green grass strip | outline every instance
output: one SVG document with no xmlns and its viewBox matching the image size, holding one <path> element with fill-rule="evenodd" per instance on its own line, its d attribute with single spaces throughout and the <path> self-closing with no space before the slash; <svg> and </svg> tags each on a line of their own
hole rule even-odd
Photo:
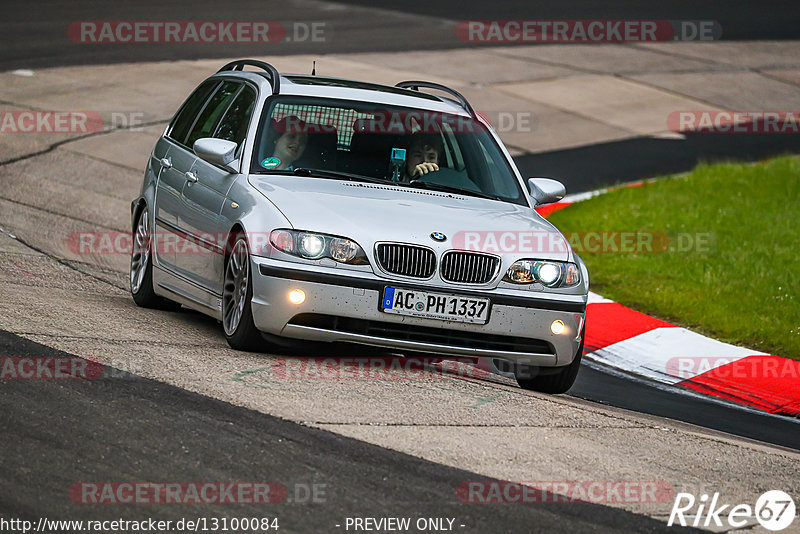
<svg viewBox="0 0 800 534">
<path fill-rule="evenodd" d="M 786 156 L 754 164 L 727 163 L 699 166 L 689 174 L 648 183 L 641 187 L 623 188 L 573 205 L 552 214 L 550 220 L 566 234 L 588 266 L 592 290 L 629 307 L 727 342 L 794 359 L 800 359 L 800 156 Z M 607 233 L 606 246 L 591 232 L 635 232 L 648 232 L 640 235 L 638 250 L 633 237 L 634 252 L 613 252 L 624 241 Z M 653 252 L 645 252 L 651 236 Z"/>
</svg>

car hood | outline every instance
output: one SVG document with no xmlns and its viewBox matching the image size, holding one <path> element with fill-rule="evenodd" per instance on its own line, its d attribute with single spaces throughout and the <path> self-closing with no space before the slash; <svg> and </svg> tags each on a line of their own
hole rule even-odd
<svg viewBox="0 0 800 534">
<path fill-rule="evenodd" d="M 559 231 L 528 207 L 510 203 L 468 196 L 380 184 L 295 176 L 266 175 L 250 177 L 251 183 L 281 211 L 295 229 L 312 231 L 352 238 L 368 251 L 378 240 L 420 244 L 437 249 L 469 249 L 504 255 L 525 256 L 565 261 L 569 260 L 569 247 Z M 435 231 L 448 237 L 444 243 L 437 243 L 431 236 Z"/>
</svg>

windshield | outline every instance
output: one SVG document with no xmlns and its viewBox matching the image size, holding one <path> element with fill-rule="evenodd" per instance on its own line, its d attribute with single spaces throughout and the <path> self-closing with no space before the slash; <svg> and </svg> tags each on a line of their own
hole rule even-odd
<svg viewBox="0 0 800 534">
<path fill-rule="evenodd" d="M 251 164 L 251 173 L 262 174 L 295 172 L 301 176 L 331 178 L 337 173 L 383 181 L 401 186 L 443 190 L 503 200 L 526 206 L 526 200 L 517 180 L 504 155 L 485 126 L 468 117 L 378 104 L 304 97 L 277 97 L 266 107 L 262 117 Z M 327 171 L 314 174 L 308 170 Z"/>
</svg>

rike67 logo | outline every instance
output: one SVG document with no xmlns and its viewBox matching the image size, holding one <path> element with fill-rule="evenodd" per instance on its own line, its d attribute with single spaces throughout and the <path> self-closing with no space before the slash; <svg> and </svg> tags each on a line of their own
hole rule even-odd
<svg viewBox="0 0 800 534">
<path fill-rule="evenodd" d="M 676 525 L 698 527 L 732 527 L 737 529 L 757 523 L 766 529 L 772 531 L 782 531 L 792 524 L 796 515 L 796 508 L 793 499 L 785 492 L 778 490 L 771 490 L 762 494 L 757 500 L 754 507 L 748 504 L 733 505 L 721 502 L 718 491 L 709 499 L 709 495 L 704 494 L 698 499 L 690 493 L 677 493 L 668 521 L 668 526 Z"/>
</svg>

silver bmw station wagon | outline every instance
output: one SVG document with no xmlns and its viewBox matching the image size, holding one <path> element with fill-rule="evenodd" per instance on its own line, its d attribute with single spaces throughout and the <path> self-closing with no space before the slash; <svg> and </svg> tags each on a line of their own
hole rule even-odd
<svg viewBox="0 0 800 534">
<path fill-rule="evenodd" d="M 588 270 L 560 232 L 533 209 L 563 198 L 564 185 L 547 178 L 523 179 L 499 137 L 459 92 L 432 82 L 408 81 L 389 86 L 311 75 L 280 74 L 272 65 L 252 59 L 229 63 L 198 86 L 171 120 L 149 158 L 140 195 L 132 203 L 132 228 L 135 236 L 130 269 L 131 293 L 137 305 L 154 308 L 186 306 L 220 320 L 227 340 L 234 349 L 264 351 L 290 340 L 361 343 L 406 352 L 490 359 L 498 369 L 514 374 L 521 387 L 551 393 L 567 392 L 576 378 L 582 354 L 588 287 Z"/>
</svg>

